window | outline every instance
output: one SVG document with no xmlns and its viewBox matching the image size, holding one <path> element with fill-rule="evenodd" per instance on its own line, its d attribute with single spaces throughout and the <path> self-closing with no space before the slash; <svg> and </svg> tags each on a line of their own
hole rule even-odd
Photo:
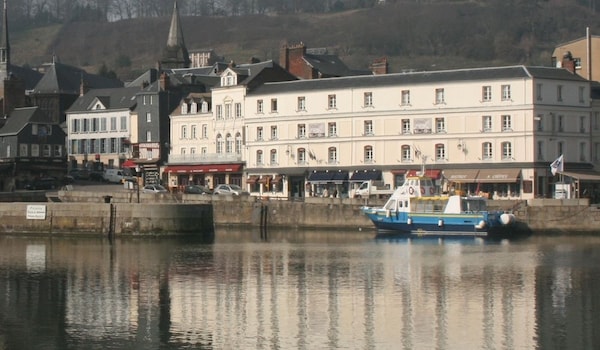
<svg viewBox="0 0 600 350">
<path fill-rule="evenodd" d="M 196 154 L 196 149 L 195 147 L 191 147 L 190 150 L 190 154 L 192 155 Z"/>
<path fill-rule="evenodd" d="M 492 97 L 492 90 L 491 86 L 483 86 L 482 89 L 482 100 L 483 102 L 487 102 L 491 101 Z"/>
<path fill-rule="evenodd" d="M 223 139 L 221 134 L 218 134 L 216 138 L 216 153 L 219 154 L 223 153 Z"/>
<path fill-rule="evenodd" d="M 271 126 L 271 140 L 277 140 L 278 138 L 278 131 L 277 126 Z"/>
<path fill-rule="evenodd" d="M 297 160 L 299 165 L 306 164 L 306 150 L 303 148 L 299 148 L 297 151 Z"/>
<path fill-rule="evenodd" d="M 40 153 L 38 144 L 32 144 L 31 147 L 31 156 L 34 157 L 39 157 Z M 7 148 L 7 157 L 10 157 L 10 145 L 8 145 Z M 88 151 L 87 153 L 89 153 Z"/>
<path fill-rule="evenodd" d="M 410 134 L 411 132 L 411 126 L 410 119 L 403 119 L 402 122 L 402 133 L 405 134 Z"/>
<path fill-rule="evenodd" d="M 579 147 L 579 161 L 584 162 L 586 161 L 586 154 L 587 144 L 584 142 L 580 142 Z"/>
<path fill-rule="evenodd" d="M 580 133 L 585 133 L 586 131 L 586 117 L 584 116 L 580 116 L 580 118 L 579 123 L 580 123 L 579 127 Z"/>
<path fill-rule="evenodd" d="M 543 85 L 541 83 L 537 83 L 539 84 L 536 84 L 536 97 L 538 101 L 542 101 L 543 99 L 542 89 Z"/>
<path fill-rule="evenodd" d="M 369 145 L 364 147 L 364 162 L 365 164 L 369 164 L 374 162 L 374 158 L 373 147 Z"/>
<path fill-rule="evenodd" d="M 600 142 L 596 142 L 595 144 L 594 142 L 594 161 L 596 161 L 600 160 Z"/>
<path fill-rule="evenodd" d="M 444 133 L 446 132 L 445 125 L 445 118 L 437 118 L 435 119 L 436 125 L 436 132 L 439 133 Z"/>
<path fill-rule="evenodd" d="M 509 115 L 502 115 L 501 120 L 502 118 L 502 130 L 505 131 L 512 131 L 512 127 L 511 116 Z"/>
<path fill-rule="evenodd" d="M 328 152 L 328 164 L 337 164 L 337 149 L 334 147 L 329 147 Z"/>
<path fill-rule="evenodd" d="M 600 128 L 600 112 L 594 112 L 593 125 L 593 130 L 599 130 Z"/>
<path fill-rule="evenodd" d="M 435 104 L 443 104 L 445 103 L 444 94 L 444 89 L 442 88 L 437 88 L 439 89 L 435 89 Z"/>
<path fill-rule="evenodd" d="M 239 155 L 241 154 L 242 150 L 242 137 L 240 133 L 239 132 L 236 134 L 235 141 L 235 153 Z"/>
<path fill-rule="evenodd" d="M 228 133 L 225 138 L 225 153 L 229 154 L 232 153 L 234 144 L 234 142 L 231 134 Z"/>
<path fill-rule="evenodd" d="M 227 103 L 224 105 L 225 109 L 225 119 L 230 120 L 228 119 L 232 119 L 232 114 L 231 103 Z"/>
<path fill-rule="evenodd" d="M 62 157 L 62 146 L 60 145 L 54 145 L 53 148 L 53 156 L 56 157 Z"/>
<path fill-rule="evenodd" d="M 364 135 L 369 136 L 370 136 L 374 135 L 373 128 L 373 124 L 372 120 L 367 120 L 365 121 L 364 122 Z"/>
<path fill-rule="evenodd" d="M 328 95 L 328 109 L 335 109 L 337 105 L 336 99 L 336 95 L 334 94 L 330 95 Z"/>
<path fill-rule="evenodd" d="M 186 127 L 185 125 L 181 127 L 181 138 L 183 139 L 187 139 L 187 125 Z"/>
<path fill-rule="evenodd" d="M 151 131 L 147 131 L 146 134 L 146 142 L 151 142 L 152 140 L 152 136 Z"/>
<path fill-rule="evenodd" d="M 373 105 L 373 99 L 372 92 L 365 92 L 364 95 L 364 107 L 372 107 Z"/>
<path fill-rule="evenodd" d="M 404 162 L 410 162 L 412 161 L 412 157 L 411 146 L 407 145 L 402 145 L 401 150 L 401 161 Z"/>
<path fill-rule="evenodd" d="M 152 121 L 151 112 L 147 112 L 146 115 L 146 122 L 150 123 Z"/>
<path fill-rule="evenodd" d="M 564 130 L 564 117 L 561 115 L 559 115 L 558 118 L 558 131 L 563 132 Z"/>
<path fill-rule="evenodd" d="M 306 100 L 304 96 L 301 96 L 297 98 L 297 110 L 300 111 L 305 111 L 306 109 Z"/>
<path fill-rule="evenodd" d="M 328 123 L 328 136 L 331 137 L 336 137 L 337 135 L 337 126 L 335 122 L 332 122 Z"/>
<path fill-rule="evenodd" d="M 539 114 L 535 119 L 536 119 L 536 127 L 537 131 L 543 131 L 543 114 Z"/>
<path fill-rule="evenodd" d="M 128 120 L 126 116 L 122 116 L 121 118 L 120 116 L 120 131 L 127 131 L 127 122 Z"/>
<path fill-rule="evenodd" d="M 445 161 L 446 159 L 445 145 L 443 144 L 436 144 L 435 147 L 435 153 L 436 161 Z"/>
<path fill-rule="evenodd" d="M 584 103 L 585 101 L 585 87 L 579 87 L 578 92 L 579 101 L 580 103 Z"/>
<path fill-rule="evenodd" d="M 270 165 L 278 165 L 277 152 L 277 150 L 276 149 L 272 149 L 270 152 Z"/>
<path fill-rule="evenodd" d="M 42 145 L 42 157 L 49 157 L 51 156 L 51 152 L 50 145 L 46 144 Z"/>
<path fill-rule="evenodd" d="M 117 117 L 111 117 L 110 122 L 110 130 L 112 131 L 116 131 L 117 129 Z"/>
<path fill-rule="evenodd" d="M 74 133 L 78 133 L 79 131 L 79 125 L 80 127 L 79 119 L 72 119 L 71 122 L 71 132 Z"/>
<path fill-rule="evenodd" d="M 207 124 L 203 124 L 202 127 L 202 138 L 204 139 L 208 139 L 208 126 Z"/>
<path fill-rule="evenodd" d="M 241 103 L 235 103 L 235 118 L 241 118 L 242 116 L 242 107 Z"/>
<path fill-rule="evenodd" d="M 511 160 L 513 159 L 512 148 L 512 144 L 509 142 L 504 142 L 501 144 L 502 150 L 502 160 Z"/>
<path fill-rule="evenodd" d="M 482 159 L 485 160 L 492 160 L 493 156 L 492 143 L 490 142 L 484 142 L 482 146 Z"/>
<path fill-rule="evenodd" d="M 28 145 L 26 144 L 19 144 L 19 156 L 22 157 L 27 157 L 28 155 Z"/>
<path fill-rule="evenodd" d="M 216 105 L 215 108 L 215 116 L 216 120 L 222 120 L 223 118 L 223 114 L 222 105 Z"/>
<path fill-rule="evenodd" d="M 258 114 L 262 114 L 264 111 L 263 100 L 257 100 L 257 112 Z"/>
<path fill-rule="evenodd" d="M 107 153 L 107 139 L 103 139 L 105 138 L 101 139 L 100 140 L 100 151 L 99 153 L 103 154 Z"/>
<path fill-rule="evenodd" d="M 100 121 L 100 131 L 104 132 L 107 131 L 107 119 L 105 118 L 101 118 Z"/>
<path fill-rule="evenodd" d="M 557 88 L 557 101 L 561 102 L 562 100 L 563 102 L 563 87 L 562 85 L 558 85 Z"/>
<path fill-rule="evenodd" d="M 263 139 L 263 127 L 257 127 L 256 140 L 258 141 L 262 141 Z"/>
<path fill-rule="evenodd" d="M 198 109 L 197 107 L 197 103 L 196 102 L 192 102 L 190 105 L 190 113 L 196 114 Z"/>
<path fill-rule="evenodd" d="M 564 148 L 564 143 L 561 141 L 560 140 L 557 144 L 557 154 L 563 154 L 565 149 Z"/>
<path fill-rule="evenodd" d="M 273 113 L 278 111 L 277 99 L 273 98 L 272 100 L 271 98 L 271 112 L 273 112 Z"/>
<path fill-rule="evenodd" d="M 306 124 L 298 124 L 297 137 L 300 138 L 306 138 Z"/>
<path fill-rule="evenodd" d="M 192 125 L 191 128 L 191 135 L 190 135 L 193 140 L 197 139 L 197 127 L 196 125 Z"/>
<path fill-rule="evenodd" d="M 511 99 L 511 86 L 509 85 L 501 85 L 501 91 L 502 95 L 501 97 L 502 101 L 510 101 Z"/>
<path fill-rule="evenodd" d="M 262 150 L 258 150 L 256 154 L 256 164 L 259 165 L 263 165 L 263 154 Z"/>
<path fill-rule="evenodd" d="M 492 116 L 486 115 L 484 116 L 482 116 L 482 131 L 485 132 L 491 132 L 492 130 Z"/>
<path fill-rule="evenodd" d="M 201 112 L 203 113 L 207 113 L 208 111 L 208 102 L 204 101 L 201 104 Z"/>
<path fill-rule="evenodd" d="M 544 145 L 543 141 L 538 141 L 537 144 L 537 159 L 538 161 L 542 161 L 545 159 L 544 156 Z"/>
<path fill-rule="evenodd" d="M 410 90 L 402 90 L 401 93 L 401 104 L 402 106 L 406 106 L 410 105 Z"/>
<path fill-rule="evenodd" d="M 89 120 L 86 118 L 82 120 L 82 131 L 84 132 L 88 132 L 89 130 Z"/>
</svg>

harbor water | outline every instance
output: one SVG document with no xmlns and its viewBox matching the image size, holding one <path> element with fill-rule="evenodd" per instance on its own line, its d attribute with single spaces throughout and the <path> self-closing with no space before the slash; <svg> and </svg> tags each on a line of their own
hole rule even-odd
<svg viewBox="0 0 600 350">
<path fill-rule="evenodd" d="M 377 238 L 372 232 L 342 232 L 286 231 L 266 233 L 221 229 L 213 237 L 197 240 L 161 239 L 118 239 L 112 242 L 102 239 L 0 236 L 0 350 L 57 349 L 483 349 L 600 349 L 600 236 L 534 236 L 519 240 L 490 242 L 480 239 L 443 240 L 394 237 Z"/>
</svg>

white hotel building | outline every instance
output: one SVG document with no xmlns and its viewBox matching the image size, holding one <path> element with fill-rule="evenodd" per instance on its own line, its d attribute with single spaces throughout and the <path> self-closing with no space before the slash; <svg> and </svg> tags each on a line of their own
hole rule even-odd
<svg viewBox="0 0 600 350">
<path fill-rule="evenodd" d="M 198 149 L 206 148 L 208 153 L 237 154 L 244 165 L 242 183 L 252 194 L 267 197 L 295 198 L 320 195 L 325 188 L 341 197 L 353 195 L 351 189 L 365 179 L 381 179 L 393 186 L 399 185 L 407 173 L 419 171 L 424 166 L 428 173 L 437 179 L 443 190 L 458 188 L 470 193 L 482 192 L 499 199 L 524 199 L 553 196 L 553 184 L 560 178 L 551 174 L 549 164 L 560 155 L 564 155 L 566 170 L 575 179 L 582 194 L 584 185 L 595 189 L 600 179 L 594 168 L 599 165 L 600 147 L 600 113 L 593 112 L 590 82 L 564 69 L 544 67 L 511 66 L 507 67 L 468 69 L 292 81 L 246 85 L 237 83 L 236 70 L 228 69 L 222 75 L 221 86 L 212 90 L 212 119 L 210 135 L 220 135 L 221 139 L 201 140 Z M 232 135 L 227 142 L 223 135 Z M 176 151 L 176 140 L 171 140 Z M 236 142 L 241 137 L 243 144 Z"/>
</svg>

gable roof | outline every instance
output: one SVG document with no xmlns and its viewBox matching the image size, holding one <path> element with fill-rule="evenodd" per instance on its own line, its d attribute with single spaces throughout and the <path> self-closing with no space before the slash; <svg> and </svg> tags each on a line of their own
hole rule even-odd
<svg viewBox="0 0 600 350">
<path fill-rule="evenodd" d="M 38 107 L 27 107 L 23 108 L 16 108 L 7 119 L 5 124 L 0 130 L 0 136 L 16 135 L 28 124 L 32 123 L 47 124 L 52 124 L 54 123 L 49 116 Z"/>
<path fill-rule="evenodd" d="M 39 82 L 43 76 L 43 74 L 35 70 L 22 67 L 11 64 L 9 74 L 15 76 L 24 82 L 25 88 L 27 90 L 32 90 Z"/>
<path fill-rule="evenodd" d="M 33 90 L 33 94 L 43 93 L 79 95 L 81 84 L 83 82 L 87 88 L 94 89 L 123 87 L 123 83 L 121 81 L 104 77 L 99 75 L 91 74 L 82 69 L 57 62 L 53 62 L 47 71 L 38 83 Z"/>
<path fill-rule="evenodd" d="M 252 89 L 267 82 L 276 82 L 297 80 L 299 79 L 273 61 L 271 60 L 262 62 L 243 64 L 231 68 L 238 76 L 238 86 L 243 85 L 247 86 L 248 89 Z"/>
<path fill-rule="evenodd" d="M 453 70 L 418 72 L 378 75 L 342 77 L 325 79 L 302 80 L 290 82 L 276 82 L 266 83 L 256 88 L 253 93 L 262 94 L 272 94 L 280 92 L 310 90 L 336 89 L 399 85 L 412 85 L 432 83 L 439 83 L 461 81 L 489 81 L 503 79 L 526 78 L 532 78 L 588 82 L 587 80 L 562 68 L 544 67 L 509 66 L 507 67 L 497 67 Z"/>
<path fill-rule="evenodd" d="M 322 55 L 306 53 L 303 57 L 304 61 L 314 69 L 318 71 L 322 77 L 337 77 L 361 75 L 372 75 L 372 72 L 367 70 L 366 71 L 354 70 L 349 69 L 341 59 L 337 55 L 323 54 Z"/>
<path fill-rule="evenodd" d="M 90 90 L 84 95 L 79 97 L 65 113 L 73 113 L 90 111 L 93 106 L 93 102 L 97 100 L 101 102 L 107 110 L 123 110 L 125 109 L 134 110 L 137 105 L 137 100 L 136 95 L 140 91 L 139 87 L 129 87 L 125 88 L 97 89 Z"/>
</svg>

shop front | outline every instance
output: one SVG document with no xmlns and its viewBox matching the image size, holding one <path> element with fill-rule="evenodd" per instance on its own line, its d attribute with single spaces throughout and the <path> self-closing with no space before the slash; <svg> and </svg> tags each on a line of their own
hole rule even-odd
<svg viewBox="0 0 600 350">
<path fill-rule="evenodd" d="M 365 181 L 382 181 L 382 174 L 381 170 L 356 170 L 351 172 L 349 180 L 350 193 L 354 193 L 357 188 Z"/>
<path fill-rule="evenodd" d="M 166 174 L 168 183 L 169 190 L 173 192 L 182 191 L 185 186 L 190 185 L 200 185 L 212 189 L 217 185 L 223 183 L 242 185 L 242 164 L 203 164 L 201 165 L 168 165 L 163 170 L 163 174 Z"/>
<path fill-rule="evenodd" d="M 499 168 L 501 169 L 480 169 L 476 179 L 477 186 L 474 193 L 491 199 L 516 199 L 521 197 L 521 169 Z"/>
<path fill-rule="evenodd" d="M 479 173 L 479 169 L 447 169 L 442 172 L 443 177 L 442 186 L 442 193 L 466 195 L 470 195 L 476 193 L 477 189 L 477 178 Z"/>
<path fill-rule="evenodd" d="M 341 170 L 323 170 L 321 171 L 313 171 L 308 174 L 306 188 L 307 196 L 322 197 L 348 197 L 349 188 L 348 184 L 348 172 Z"/>
</svg>

